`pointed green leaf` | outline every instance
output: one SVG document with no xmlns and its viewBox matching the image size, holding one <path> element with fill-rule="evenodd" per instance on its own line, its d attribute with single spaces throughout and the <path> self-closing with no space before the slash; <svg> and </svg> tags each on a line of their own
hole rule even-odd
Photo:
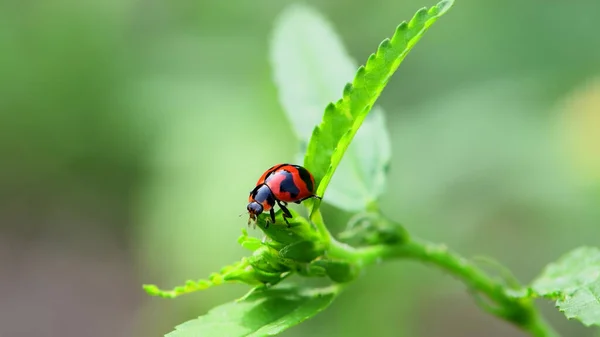
<svg viewBox="0 0 600 337">
<path fill-rule="evenodd" d="M 541 274 L 532 284 L 531 288 L 536 294 L 553 299 L 557 299 L 556 303 L 560 310 L 569 318 L 574 318 L 586 325 L 600 325 L 600 249 L 593 247 L 580 247 L 568 253 L 555 262 L 548 265 Z"/>
<path fill-rule="evenodd" d="M 243 247 L 252 251 L 256 251 L 257 250 L 263 245 L 262 240 L 258 239 L 259 238 L 251 237 L 249 236 L 246 228 L 242 228 L 242 234 L 238 239 L 238 243 Z"/>
<path fill-rule="evenodd" d="M 304 164 L 313 174 L 318 185 L 317 194 L 322 196 L 350 143 L 387 83 L 402 61 L 431 25 L 451 7 L 453 0 L 445 0 L 428 10 L 423 8 L 417 12 L 410 22 L 400 24 L 392 38 L 384 40 L 380 45 L 376 53 L 370 56 L 365 66 L 361 66 L 358 70 L 353 81 L 345 86 L 342 99 L 327 106 L 321 124 L 313 130 L 305 157 Z"/>
<path fill-rule="evenodd" d="M 280 100 L 296 134 L 301 143 L 300 152 L 304 154 L 314 128 L 321 122 L 323 107 L 338 98 L 344 85 L 353 78 L 358 65 L 350 57 L 332 27 L 319 13 L 307 6 L 295 4 L 284 11 L 276 23 L 271 48 L 271 60 Z M 337 171 L 328 189 L 328 202 L 340 208 L 351 211 L 363 209 L 383 192 L 386 184 L 386 172 L 391 156 L 390 138 L 385 123 L 384 113 L 382 109 L 375 107 L 355 136 L 356 140 L 349 148 Z"/>
<path fill-rule="evenodd" d="M 231 265 L 225 266 L 218 272 L 212 273 L 208 279 L 194 280 L 187 280 L 184 286 L 177 286 L 169 290 L 164 290 L 153 284 L 144 284 L 143 288 L 150 296 L 157 296 L 165 298 L 172 298 L 202 290 L 228 282 L 240 282 L 252 285 L 261 285 L 264 281 L 262 277 L 250 265 L 250 260 L 242 257 L 242 260 Z M 282 270 L 277 275 L 281 275 Z M 252 258 L 256 256 L 255 254 Z"/>
<path fill-rule="evenodd" d="M 292 287 L 284 287 L 264 289 L 255 291 L 240 301 L 230 302 L 214 308 L 205 315 L 177 326 L 174 331 L 165 336 L 170 337 L 195 337 L 200 336 L 223 337 L 250 336 L 273 336 L 310 318 L 330 305 L 340 290 L 336 285 L 330 287 L 313 289 Z"/>
</svg>

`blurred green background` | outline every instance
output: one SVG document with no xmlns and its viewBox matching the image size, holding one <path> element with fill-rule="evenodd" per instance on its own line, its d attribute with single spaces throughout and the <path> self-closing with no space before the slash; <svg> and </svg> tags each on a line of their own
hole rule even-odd
<svg viewBox="0 0 600 337">
<path fill-rule="evenodd" d="M 0 336 L 161 336 L 177 325 L 246 292 L 246 285 L 229 285 L 173 300 L 150 298 L 141 291 L 141 283 L 157 283 L 168 288 L 190 278 L 201 278 L 247 254 L 235 241 L 247 220 L 237 216 L 245 210 L 247 194 L 263 171 L 275 163 L 294 160 L 296 142 L 278 100 L 267 55 L 274 19 L 291 1 L 196 1 L 190 0 L 0 1 Z M 545 264 L 578 245 L 600 245 L 600 44 L 597 25 L 600 1 L 458 0 L 453 9 L 430 30 L 394 76 L 378 102 L 385 108 L 392 138 L 393 159 L 382 207 L 388 216 L 405 224 L 414 235 L 447 244 L 466 256 L 488 255 L 511 268 L 523 283 L 532 280 Z M 283 334 L 287 336 L 524 336 L 520 331 L 481 312 L 456 280 L 438 270 L 412 262 L 400 261 L 373 267 L 325 312 Z M 435 4 L 425 0 L 313 1 L 308 2 L 332 21 L 352 56 L 361 64 L 403 19 L 408 19 L 418 8 Z M 539 302 L 550 322 L 565 336 L 593 336 L 595 332 L 567 320 L 548 303 Z M 328 206 L 324 214 L 333 231 L 341 230 L 348 215 Z"/>
</svg>

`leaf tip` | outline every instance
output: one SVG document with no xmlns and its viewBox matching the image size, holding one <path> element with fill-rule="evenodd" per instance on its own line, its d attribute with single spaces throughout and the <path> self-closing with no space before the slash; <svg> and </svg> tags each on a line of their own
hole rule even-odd
<svg viewBox="0 0 600 337">
<path fill-rule="evenodd" d="M 335 104 L 332 102 L 331 102 L 326 106 L 325 110 L 326 114 L 328 111 L 329 113 L 334 112 L 336 108 L 335 109 Z"/>
<path fill-rule="evenodd" d="M 215 285 L 219 285 L 223 283 L 224 281 L 224 280 L 223 276 L 217 273 L 212 273 L 209 275 L 209 279 L 211 283 Z"/>
<path fill-rule="evenodd" d="M 396 28 L 394 35 L 392 36 L 392 40 L 394 44 L 401 43 L 406 43 L 407 37 L 406 37 L 409 26 L 407 22 L 403 20 Z"/>
<path fill-rule="evenodd" d="M 398 25 L 396 29 L 395 34 L 396 35 L 400 34 L 407 30 L 408 26 L 408 24 L 405 20 Z"/>
<path fill-rule="evenodd" d="M 373 65 L 376 59 L 376 54 L 371 54 L 368 58 L 366 63 L 365 66 L 368 69 L 372 68 Z"/>
<path fill-rule="evenodd" d="M 361 65 L 358 69 L 355 76 L 355 81 L 358 80 L 363 80 L 361 79 L 365 76 L 366 70 L 364 65 Z"/>
<path fill-rule="evenodd" d="M 441 1 L 435 6 L 431 9 L 436 8 L 437 10 L 437 16 L 442 15 L 446 12 L 453 6 L 454 2 L 454 0 L 445 0 Z"/>
<path fill-rule="evenodd" d="M 424 7 L 417 11 L 413 17 L 410 21 L 409 26 L 413 27 L 417 25 L 421 25 L 425 23 L 429 16 L 428 13 L 428 9 Z"/>
<path fill-rule="evenodd" d="M 146 293 L 152 296 L 158 296 L 160 292 L 159 288 L 156 285 L 152 284 L 144 284 L 143 286 L 143 290 L 147 292 Z"/>
<path fill-rule="evenodd" d="M 343 90 L 343 96 L 345 97 L 349 96 L 353 88 L 353 85 L 350 83 L 346 83 Z"/>
<path fill-rule="evenodd" d="M 391 47 L 391 42 L 389 38 L 385 38 L 380 44 L 377 51 L 378 55 L 380 53 L 386 52 L 384 51 L 388 49 Z"/>
</svg>

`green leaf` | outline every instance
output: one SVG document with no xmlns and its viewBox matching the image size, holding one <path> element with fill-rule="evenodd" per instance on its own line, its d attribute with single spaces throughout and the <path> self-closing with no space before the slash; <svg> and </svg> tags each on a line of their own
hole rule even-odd
<svg viewBox="0 0 600 337">
<path fill-rule="evenodd" d="M 377 212 L 364 212 L 356 214 L 350 219 L 346 230 L 338 234 L 338 238 L 345 242 L 355 241 L 359 244 L 375 245 L 380 244 L 392 245 L 401 243 L 409 240 L 409 233 L 399 224 L 391 221 L 381 214 Z"/>
<path fill-rule="evenodd" d="M 252 251 L 256 251 L 257 250 L 263 245 L 262 240 L 258 239 L 259 238 L 251 237 L 249 236 L 246 228 L 242 228 L 242 234 L 238 239 L 238 243 L 243 247 Z"/>
<path fill-rule="evenodd" d="M 548 265 L 537 279 L 532 284 L 532 288 L 534 292 L 541 296 L 547 296 L 556 293 L 572 293 L 584 286 L 600 280 L 600 249 L 595 247 L 579 247 L 568 253 L 563 256 L 557 261 Z"/>
<path fill-rule="evenodd" d="M 402 61 L 431 25 L 452 6 L 453 0 L 445 0 L 428 10 L 424 8 L 418 11 L 409 23 L 404 22 L 398 26 L 392 38 L 384 40 L 380 45 L 376 53 L 371 55 L 368 59 L 365 66 L 359 68 L 352 83 L 347 83 L 343 91 L 343 97 L 334 104 L 330 103 L 326 108 L 321 124 L 314 129 L 309 143 L 303 165 L 312 172 L 318 185 L 317 194 L 322 196 L 350 143 L 391 77 Z"/>
<path fill-rule="evenodd" d="M 557 300 L 556 304 L 559 308 L 569 318 L 574 318 L 586 325 L 600 325 L 600 249 L 593 247 L 580 247 L 568 253 L 555 262 L 548 265 L 541 274 L 532 284 L 531 288 L 538 295 Z"/>
<path fill-rule="evenodd" d="M 348 282 L 354 280 L 358 275 L 360 271 L 359 267 L 352 263 L 346 261 L 334 260 L 323 259 L 312 262 L 311 265 L 323 268 L 326 272 L 326 274 L 332 281 L 342 283 Z"/>
<path fill-rule="evenodd" d="M 587 326 L 596 325 L 600 325 L 600 282 L 597 281 L 577 289 L 572 295 L 568 295 L 563 299 L 557 300 L 557 305 L 567 318 L 574 318 L 580 321 Z"/>
<path fill-rule="evenodd" d="M 309 222 L 294 210 L 290 208 L 289 210 L 293 217 L 288 220 L 291 226 L 289 228 L 282 220 L 282 213 L 279 209 L 276 214 L 277 223 L 271 224 L 267 222 L 268 214 L 261 214 L 258 219 L 257 225 L 271 241 L 268 243 L 275 248 L 279 249 L 286 245 L 301 241 L 318 241 L 319 237 Z"/>
<path fill-rule="evenodd" d="M 249 264 L 254 267 L 255 270 L 259 270 L 264 271 L 270 273 L 281 273 L 289 271 L 289 267 L 283 264 L 284 260 L 280 258 L 277 251 L 271 247 L 265 245 L 256 251 L 254 253 L 248 260 Z"/>
<path fill-rule="evenodd" d="M 202 290 L 229 282 L 240 282 L 252 285 L 260 285 L 266 281 L 258 271 L 250 267 L 251 261 L 243 257 L 242 260 L 231 265 L 225 266 L 218 272 L 212 273 L 208 279 L 192 280 L 187 280 L 185 285 L 177 286 L 169 290 L 164 290 L 153 284 L 144 284 L 143 288 L 150 296 L 157 296 L 165 298 L 172 298 Z M 267 281 L 274 283 L 282 279 L 281 274 L 286 270 L 276 273 L 277 279 L 269 278 Z M 252 256 L 254 259 L 260 252 Z"/>
<path fill-rule="evenodd" d="M 348 54 L 339 38 L 331 26 L 319 13 L 304 5 L 295 4 L 284 11 L 276 23 L 271 48 L 271 61 L 274 71 L 274 79 L 278 87 L 279 98 L 301 144 L 299 153 L 304 154 L 314 128 L 321 122 L 323 107 L 338 98 L 344 85 L 353 78 L 357 64 Z M 363 209 L 383 192 L 386 184 L 386 172 L 391 156 L 390 138 L 385 124 L 384 111 L 376 106 L 355 136 L 356 140 L 349 148 L 328 189 L 328 202 L 340 208 L 350 211 Z"/>
<path fill-rule="evenodd" d="M 301 262 L 310 262 L 319 256 L 323 255 L 325 249 L 323 244 L 317 241 L 300 241 L 286 246 L 280 250 L 280 256 L 283 258 Z"/>
<path fill-rule="evenodd" d="M 206 336 L 217 337 L 222 336 L 226 337 L 247 336 L 273 336 L 315 315 L 329 306 L 340 291 L 340 286 L 331 286 L 324 288 L 318 288 L 278 287 L 254 291 L 242 300 L 224 304 L 212 309 L 205 315 L 177 326 L 174 331 L 165 336 L 169 337 L 189 337 Z"/>
</svg>

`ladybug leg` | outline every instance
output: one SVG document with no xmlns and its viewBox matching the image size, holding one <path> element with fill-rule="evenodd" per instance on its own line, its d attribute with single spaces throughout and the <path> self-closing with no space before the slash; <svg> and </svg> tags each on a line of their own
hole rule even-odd
<svg viewBox="0 0 600 337">
<path fill-rule="evenodd" d="M 272 223 L 275 223 L 275 213 L 273 208 L 271 208 L 269 212 L 271 220 L 272 220 Z M 266 228 L 268 228 L 270 223 L 267 218 L 266 224 L 265 227 Z"/>
<path fill-rule="evenodd" d="M 323 199 L 319 196 L 317 195 L 313 195 L 311 196 L 310 196 L 300 200 L 294 201 L 294 203 L 299 204 L 303 201 L 311 198 L 315 198 L 321 200 Z"/>
<path fill-rule="evenodd" d="M 288 204 L 284 202 L 277 201 L 277 202 L 283 213 L 283 218 L 289 229 L 291 226 L 289 222 L 288 222 L 287 218 L 293 218 L 292 214 L 290 212 L 286 206 Z"/>
<path fill-rule="evenodd" d="M 284 218 L 290 218 L 294 217 L 292 215 L 286 206 L 282 203 L 278 203 L 284 214 Z"/>
</svg>

